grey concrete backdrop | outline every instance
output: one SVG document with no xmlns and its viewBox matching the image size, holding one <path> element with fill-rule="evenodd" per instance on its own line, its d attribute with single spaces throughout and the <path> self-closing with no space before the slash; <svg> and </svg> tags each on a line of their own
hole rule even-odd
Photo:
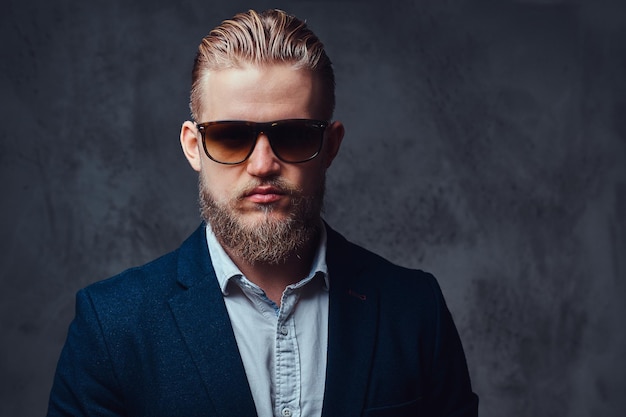
<svg viewBox="0 0 626 417">
<path fill-rule="evenodd" d="M 178 147 L 179 124 L 186 119 L 189 74 L 197 43 L 210 28 L 239 10 L 280 7 L 305 18 L 325 42 L 336 67 L 338 101 L 336 118 L 345 122 L 347 134 L 341 153 L 329 174 L 326 219 L 349 238 L 401 264 L 430 270 L 438 276 L 463 339 L 475 388 L 481 397 L 481 416 L 625 416 L 626 402 L 626 281 L 626 6 L 620 1 L 418 1 L 414 2 L 200 1 L 3 1 L 0 19 L 0 174 L 2 190 L 0 225 L 0 416 L 43 416 L 55 366 L 73 312 L 75 292 L 83 286 L 149 260 L 177 246 L 199 223 L 196 205 L 196 178 Z"/>
</svg>

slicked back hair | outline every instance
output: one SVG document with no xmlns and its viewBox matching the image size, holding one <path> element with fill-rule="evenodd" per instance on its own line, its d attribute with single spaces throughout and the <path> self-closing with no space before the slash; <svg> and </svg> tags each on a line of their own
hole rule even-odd
<svg viewBox="0 0 626 417">
<path fill-rule="evenodd" d="M 232 19 L 225 20 L 205 37 L 199 45 L 192 72 L 192 85 L 190 97 L 190 110 L 195 121 L 202 122 L 199 118 L 202 112 L 202 95 L 206 93 L 203 89 L 203 80 L 209 72 L 232 68 L 243 68 L 249 65 L 261 67 L 266 65 L 279 64 L 292 65 L 294 69 L 310 70 L 322 83 L 325 97 L 323 98 L 325 118 L 331 119 L 335 103 L 335 85 L 333 68 L 322 43 L 303 21 L 280 10 L 273 9 L 258 13 L 253 10 L 235 15 Z"/>
</svg>

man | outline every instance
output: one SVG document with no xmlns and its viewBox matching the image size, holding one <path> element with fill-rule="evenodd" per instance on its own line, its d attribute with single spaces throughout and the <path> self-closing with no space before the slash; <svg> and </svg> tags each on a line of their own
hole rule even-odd
<svg viewBox="0 0 626 417">
<path fill-rule="evenodd" d="M 320 219 L 326 171 L 338 152 L 345 130 L 339 121 L 331 121 L 334 104 L 334 78 L 331 64 L 318 38 L 299 20 L 276 9 L 259 14 L 251 10 L 221 24 L 203 39 L 195 61 L 191 97 L 192 121 L 183 123 L 180 138 L 183 151 L 193 169 L 199 172 L 201 212 L 205 222 L 179 249 L 148 264 L 79 291 L 76 316 L 71 325 L 51 393 L 48 416 L 335 416 L 477 416 L 477 397 L 472 392 L 460 340 L 435 279 L 424 272 L 400 268 L 345 240 Z"/>
</svg>

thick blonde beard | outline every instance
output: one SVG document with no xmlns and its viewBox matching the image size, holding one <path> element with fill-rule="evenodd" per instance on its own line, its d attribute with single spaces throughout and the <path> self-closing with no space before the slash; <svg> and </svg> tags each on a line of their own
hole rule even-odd
<svg viewBox="0 0 626 417">
<path fill-rule="evenodd" d="M 321 224 L 320 218 L 323 202 L 324 180 L 314 196 L 302 196 L 301 191 L 278 179 L 254 183 L 235 193 L 235 197 L 225 203 L 218 202 L 211 194 L 200 174 L 199 189 L 199 199 L 201 216 L 210 226 L 220 244 L 236 257 L 252 265 L 258 263 L 274 265 L 283 263 L 292 256 L 298 256 L 300 251 L 317 241 Z M 286 219 L 276 219 L 272 214 L 274 207 L 270 205 L 259 205 L 258 210 L 264 217 L 252 225 L 244 223 L 237 206 L 246 191 L 262 184 L 271 185 L 290 195 L 291 204 Z"/>
</svg>

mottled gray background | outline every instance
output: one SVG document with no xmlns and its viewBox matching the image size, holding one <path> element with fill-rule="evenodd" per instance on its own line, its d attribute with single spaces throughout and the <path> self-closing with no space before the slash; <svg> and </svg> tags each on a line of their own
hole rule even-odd
<svg viewBox="0 0 626 417">
<path fill-rule="evenodd" d="M 626 12 L 624 1 L 441 1 L 419 2 L 193 1 L 3 1 L 0 18 L 0 173 L 2 194 L 0 224 L 0 416 L 43 416 L 55 366 L 74 307 L 74 294 L 79 288 L 173 249 L 197 226 L 196 177 L 179 150 L 179 125 L 186 119 L 189 74 L 197 43 L 208 30 L 238 10 L 280 7 L 305 18 L 326 44 L 336 68 L 338 102 L 336 118 L 345 122 L 347 134 L 341 153 L 329 174 L 326 219 L 349 238 L 399 263 L 429 270 L 438 276 L 463 339 L 482 416 L 623 416 L 626 408 L 626 336 L 623 323 L 626 311 Z"/>
</svg>

